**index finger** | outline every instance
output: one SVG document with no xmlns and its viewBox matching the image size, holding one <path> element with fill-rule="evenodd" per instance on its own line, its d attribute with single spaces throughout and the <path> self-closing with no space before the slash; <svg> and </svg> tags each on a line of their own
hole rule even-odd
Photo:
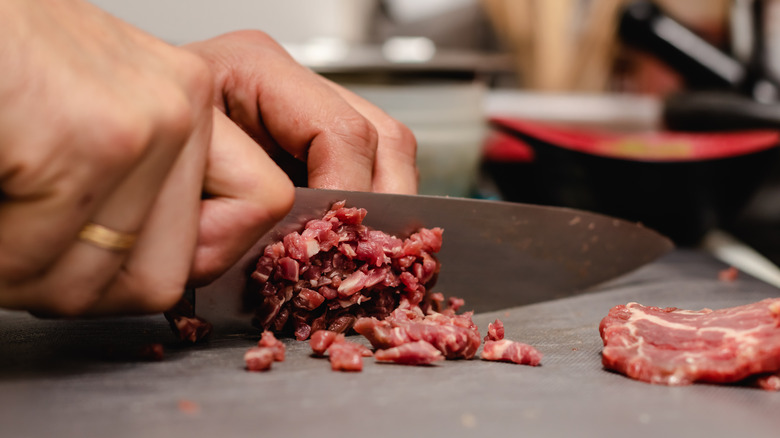
<svg viewBox="0 0 780 438">
<path fill-rule="evenodd" d="M 293 68 L 294 72 L 287 80 L 262 93 L 258 105 L 260 112 L 257 117 L 262 121 L 266 130 L 279 145 L 296 158 L 306 161 L 310 187 L 363 191 L 372 191 L 376 156 L 379 137 L 375 126 L 333 89 L 324 84 L 313 72 L 303 69 L 296 64 Z"/>
<path fill-rule="evenodd" d="M 229 117 L 249 133 L 264 147 L 279 146 L 288 154 L 308 164 L 308 185 L 312 187 L 367 191 L 372 191 L 378 136 L 376 127 L 337 92 L 322 81 L 319 75 L 297 63 L 287 52 L 267 35 L 256 32 L 237 32 L 215 38 L 211 44 L 192 44 L 190 48 L 203 55 L 215 65 L 215 70 L 224 72 L 218 76 L 217 101 Z"/>
<path fill-rule="evenodd" d="M 378 107 L 363 98 L 343 87 L 322 77 L 322 80 L 335 90 L 338 94 L 370 121 L 378 129 L 378 141 L 372 186 L 373 191 L 389 193 L 412 194 L 417 194 L 419 176 L 416 161 L 417 142 L 415 136 L 410 129 L 390 116 Z"/>
</svg>

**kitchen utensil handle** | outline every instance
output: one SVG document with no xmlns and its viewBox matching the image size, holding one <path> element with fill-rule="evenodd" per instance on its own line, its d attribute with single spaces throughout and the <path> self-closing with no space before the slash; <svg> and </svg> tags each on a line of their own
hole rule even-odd
<svg viewBox="0 0 780 438">
<path fill-rule="evenodd" d="M 623 10 L 619 25 L 619 34 L 624 43 L 649 52 L 658 57 L 682 75 L 690 88 L 707 89 L 728 89 L 743 92 L 748 81 L 749 72 L 743 64 L 717 48 L 668 15 L 652 2 L 643 0 L 630 2 Z"/>
<path fill-rule="evenodd" d="M 761 103 L 747 97 L 735 93 L 715 92 L 693 92 L 674 95 L 667 98 L 664 103 L 663 112 L 663 122 L 667 129 L 685 131 L 725 131 L 759 129 L 780 129 L 780 104 L 772 103 Z"/>
</svg>

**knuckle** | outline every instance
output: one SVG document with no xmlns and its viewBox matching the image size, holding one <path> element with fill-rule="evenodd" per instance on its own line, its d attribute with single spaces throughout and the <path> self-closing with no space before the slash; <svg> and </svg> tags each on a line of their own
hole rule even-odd
<svg viewBox="0 0 780 438">
<path fill-rule="evenodd" d="M 157 108 L 157 122 L 161 131 L 165 137 L 173 140 L 172 145 L 176 145 L 183 146 L 184 141 L 189 135 L 194 125 L 194 115 L 195 109 L 191 106 L 189 101 L 186 96 L 181 93 L 170 93 Z"/>
<path fill-rule="evenodd" d="M 373 157 L 378 144 L 379 134 L 376 127 L 367 119 L 358 113 L 353 111 L 353 113 L 339 119 L 333 129 L 334 133 L 339 136 L 346 139 L 347 143 L 359 149 L 358 152 Z"/>
<path fill-rule="evenodd" d="M 123 165 L 136 162 L 146 154 L 151 140 L 151 125 L 149 120 L 138 112 L 129 111 L 121 115 L 115 112 L 107 112 L 100 115 L 100 119 L 96 124 L 100 126 L 95 143 L 90 149 L 93 159 L 98 160 L 106 165 Z"/>
<path fill-rule="evenodd" d="M 269 216 L 272 222 L 276 223 L 285 217 L 291 210 L 294 202 L 295 194 L 293 185 L 289 180 L 285 180 L 283 184 L 276 188 L 269 210 Z"/>
<path fill-rule="evenodd" d="M 382 122 L 381 123 L 379 129 L 381 137 L 387 139 L 394 149 L 408 153 L 412 156 L 415 155 L 417 147 L 417 142 L 412 130 L 402 123 L 395 119 L 389 117 Z"/>
<path fill-rule="evenodd" d="M 239 30 L 225 35 L 225 38 L 237 39 L 253 45 L 264 46 L 270 44 L 277 45 L 276 41 L 268 34 L 262 30 L 252 29 L 246 29 L 244 30 Z"/>
<path fill-rule="evenodd" d="M 183 76 L 186 80 L 187 93 L 192 100 L 192 104 L 197 108 L 210 107 L 213 95 L 214 79 L 213 74 L 206 60 L 188 51 L 180 51 L 181 58 L 178 64 Z"/>
</svg>

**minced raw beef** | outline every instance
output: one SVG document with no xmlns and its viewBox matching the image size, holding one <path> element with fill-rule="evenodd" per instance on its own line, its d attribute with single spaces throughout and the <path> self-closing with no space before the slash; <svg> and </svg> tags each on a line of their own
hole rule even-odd
<svg viewBox="0 0 780 438">
<path fill-rule="evenodd" d="M 367 210 L 360 208 L 347 208 L 344 201 L 335 203 L 323 218 L 309 221 L 303 230 L 286 235 L 281 241 L 268 245 L 259 259 L 252 275 L 253 287 L 247 298 L 250 305 L 255 308 L 254 324 L 264 330 L 293 335 L 300 340 L 305 340 L 314 332 L 325 329 L 341 333 L 349 331 L 358 318 L 369 317 L 384 319 L 403 301 L 415 306 L 420 305 L 435 282 L 440 266 L 434 254 L 441 249 L 443 229 L 439 228 L 422 228 L 404 240 L 362 225 Z"/>
<path fill-rule="evenodd" d="M 363 366 L 363 362 L 362 358 L 367 350 L 370 352 L 365 346 L 352 342 L 348 341 L 343 340 L 337 340 L 330 345 L 327 350 L 332 370 L 337 371 L 362 371 Z"/>
<path fill-rule="evenodd" d="M 256 347 L 250 348 L 245 354 L 244 358 L 247 370 L 252 371 L 265 371 L 270 369 L 273 362 L 281 362 L 285 360 L 285 355 L 286 349 L 284 345 L 280 340 L 276 339 L 272 332 L 268 331 L 264 331 Z"/>
<path fill-rule="evenodd" d="M 419 341 L 406 343 L 399 346 L 377 351 L 375 357 L 377 361 L 390 361 L 406 365 L 427 365 L 439 360 L 443 360 L 445 358 L 438 349 L 426 341 L 421 340 Z"/>
<path fill-rule="evenodd" d="M 276 339 L 272 332 L 268 331 L 264 331 L 261 336 L 261 338 L 258 343 L 258 347 L 265 347 L 270 349 L 273 353 L 273 357 L 274 361 L 281 362 L 285 360 L 286 348 L 282 341 Z"/>
<path fill-rule="evenodd" d="M 338 342 L 331 345 L 328 350 L 332 370 L 337 371 L 362 371 L 363 365 L 362 355 L 356 349 L 345 342 L 339 343 Z"/>
<path fill-rule="evenodd" d="M 211 323 L 195 315 L 193 307 L 191 303 L 185 299 L 181 299 L 173 308 L 163 314 L 168 321 L 173 332 L 180 340 L 195 343 L 200 341 L 209 336 L 213 328 Z"/>
<path fill-rule="evenodd" d="M 498 340 L 486 340 L 481 355 L 482 360 L 512 362 L 518 364 L 536 366 L 540 364 L 542 357 L 541 353 L 534 347 L 524 343 L 512 341 L 507 339 L 502 339 Z"/>
<path fill-rule="evenodd" d="M 403 301 L 401 305 L 383 320 L 372 317 L 364 317 L 357 320 L 354 326 L 355 331 L 366 337 L 376 349 L 382 350 L 394 348 L 409 343 L 424 341 L 436 348 L 446 359 L 469 359 L 473 358 L 481 344 L 481 338 L 477 327 L 472 320 L 472 312 L 467 312 L 463 314 L 455 314 L 451 307 L 440 313 L 430 309 L 426 315 L 419 306 L 413 306 Z M 409 362 L 416 361 L 417 351 L 407 350 L 410 354 Z M 404 362 L 404 358 L 400 357 L 397 361 Z"/>
<path fill-rule="evenodd" d="M 746 305 L 718 310 L 705 309 L 697 311 L 643 306 L 636 303 L 615 306 L 601 322 L 600 331 L 604 344 L 602 355 L 605 368 L 619 372 L 638 380 L 657 384 L 684 385 L 695 382 L 730 383 L 750 378 L 766 389 L 774 389 L 777 382 L 771 375 L 780 372 L 780 297 Z"/>
<path fill-rule="evenodd" d="M 311 335 L 309 343 L 315 356 L 323 356 L 332 343 L 335 341 L 339 334 L 339 333 L 328 330 L 318 330 Z"/>
<path fill-rule="evenodd" d="M 488 333 L 484 340 L 496 341 L 504 339 L 505 330 L 504 325 L 502 321 L 497 318 L 494 323 L 489 323 L 488 328 Z"/>
<path fill-rule="evenodd" d="M 252 283 L 247 299 L 256 312 L 252 322 L 271 336 L 271 332 L 294 336 L 299 340 L 309 339 L 315 356 L 328 355 L 333 371 L 362 371 L 364 357 L 373 353 L 363 345 L 345 340 L 344 333 L 353 330 L 367 338 L 376 350 L 375 360 L 411 365 L 422 365 L 445 359 L 473 359 L 481 344 L 480 332 L 472 320 L 472 312 L 456 313 L 465 304 L 463 299 L 450 296 L 444 309 L 444 294 L 431 292 L 441 265 L 434 255 L 441 249 L 443 229 L 439 228 L 422 228 L 404 240 L 361 224 L 367 212 L 361 208 L 347 208 L 344 201 L 335 203 L 323 218 L 309 221 L 301 232 L 294 232 L 283 237 L 281 241 L 266 246 L 251 275 Z M 501 320 L 489 325 L 487 340 L 495 343 L 485 347 L 482 358 L 489 360 L 500 360 L 537 365 L 542 356 L 531 346 L 503 340 L 504 329 Z M 247 367 L 271 367 L 261 339 L 261 344 L 247 352 Z"/>
<path fill-rule="evenodd" d="M 754 385 L 762 389 L 772 391 L 780 391 L 780 372 L 775 374 L 761 375 L 755 378 Z"/>
</svg>

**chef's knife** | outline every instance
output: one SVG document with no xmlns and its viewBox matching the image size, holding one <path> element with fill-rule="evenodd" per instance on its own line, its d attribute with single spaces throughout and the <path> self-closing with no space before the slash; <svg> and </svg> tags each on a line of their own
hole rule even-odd
<svg viewBox="0 0 780 438">
<path fill-rule="evenodd" d="M 466 308 L 481 312 L 506 307 L 507 303 L 520 305 L 565 297 L 628 272 L 659 257 L 674 247 L 669 239 L 641 225 L 602 215 L 571 209 L 504 202 L 429 196 L 398 195 L 297 188 L 295 203 L 290 213 L 268 233 L 231 269 L 209 286 L 196 290 L 197 314 L 217 324 L 229 321 L 249 324 L 251 315 L 243 313 L 241 295 L 256 261 L 265 246 L 292 231 L 300 231 L 307 220 L 321 217 L 335 201 L 345 200 L 348 206 L 366 208 L 364 224 L 400 237 L 405 237 L 421 227 L 440 227 L 444 229 L 443 245 L 438 257 L 442 266 L 434 291 L 466 299 Z"/>
</svg>

